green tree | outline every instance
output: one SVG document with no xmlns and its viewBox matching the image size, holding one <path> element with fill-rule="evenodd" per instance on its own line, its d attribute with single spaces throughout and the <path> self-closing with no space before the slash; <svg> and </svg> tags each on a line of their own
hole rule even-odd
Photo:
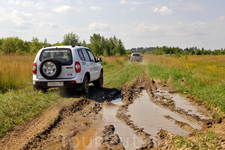
<svg viewBox="0 0 225 150">
<path fill-rule="evenodd" d="M 30 45 L 30 53 L 37 53 L 39 49 L 40 49 L 44 46 L 43 45 L 40 41 L 39 43 L 39 39 L 37 37 L 33 37 L 31 42 Z"/>
<path fill-rule="evenodd" d="M 16 51 L 16 43 L 15 45 L 16 41 L 15 43 L 16 40 L 15 39 L 19 37 L 9 37 L 5 39 L 4 40 L 2 44 L 2 52 L 6 54 L 7 53 L 15 53 Z"/>
<path fill-rule="evenodd" d="M 79 39 L 78 35 L 74 34 L 76 33 L 71 32 L 69 33 L 64 35 L 62 44 L 65 45 L 79 44 Z"/>
<path fill-rule="evenodd" d="M 91 44 L 90 42 L 90 47 L 93 53 L 98 56 L 103 54 L 101 42 L 101 38 L 100 34 L 95 34 L 94 32 L 93 36 L 90 36 L 90 40 Z"/>
<path fill-rule="evenodd" d="M 195 55 L 201 55 L 201 51 L 202 50 L 198 49 L 195 51 Z"/>
</svg>

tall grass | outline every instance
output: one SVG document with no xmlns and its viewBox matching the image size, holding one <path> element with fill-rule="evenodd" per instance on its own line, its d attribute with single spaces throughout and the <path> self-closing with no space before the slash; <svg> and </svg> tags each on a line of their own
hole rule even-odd
<svg viewBox="0 0 225 150">
<path fill-rule="evenodd" d="M 158 78 L 164 80 L 170 79 L 174 86 L 182 92 L 190 95 L 195 97 L 197 101 L 205 103 L 212 106 L 220 108 L 225 113 L 225 92 L 224 75 L 225 65 L 223 64 L 225 61 L 223 56 L 188 56 L 188 58 L 182 57 L 173 57 L 161 56 L 145 55 L 144 57 L 147 62 L 148 60 L 149 76 L 152 78 Z M 185 85 L 181 83 L 183 79 Z"/>
<path fill-rule="evenodd" d="M 12 54 L 9 54 L 5 55 L 0 55 L 0 92 L 2 93 L 6 92 L 10 90 L 20 89 L 25 87 L 28 85 L 32 85 L 32 67 L 34 59 L 35 56 L 31 55 L 20 55 Z"/>
<path fill-rule="evenodd" d="M 55 92 L 51 91 L 45 94 L 40 92 L 34 92 L 32 86 L 32 67 L 35 56 L 31 55 L 24 55 L 9 54 L 5 55 L 0 55 L 0 137 L 4 135 L 4 134 L 15 126 L 20 124 L 29 119 L 41 113 L 47 108 L 61 100 L 61 96 Z"/>
</svg>

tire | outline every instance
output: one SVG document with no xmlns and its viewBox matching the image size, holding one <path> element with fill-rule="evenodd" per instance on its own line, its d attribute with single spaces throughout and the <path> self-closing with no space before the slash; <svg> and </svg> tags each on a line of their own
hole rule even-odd
<svg viewBox="0 0 225 150">
<path fill-rule="evenodd" d="M 83 80 L 83 87 L 82 91 L 84 94 L 88 94 L 89 92 L 89 80 L 87 76 L 86 74 Z"/>
<path fill-rule="evenodd" d="M 103 88 L 103 73 L 101 72 L 98 80 L 97 80 L 93 82 L 94 86 L 101 88 Z"/>
<path fill-rule="evenodd" d="M 43 77 L 47 79 L 54 79 L 58 77 L 60 75 L 61 71 L 61 62 L 56 59 L 52 58 L 46 58 L 48 59 L 44 59 L 41 64 L 40 67 L 40 72 Z"/>
</svg>

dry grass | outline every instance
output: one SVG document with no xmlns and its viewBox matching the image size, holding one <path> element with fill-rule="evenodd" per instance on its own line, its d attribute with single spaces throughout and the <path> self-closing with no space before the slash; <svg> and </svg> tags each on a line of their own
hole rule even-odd
<svg viewBox="0 0 225 150">
<path fill-rule="evenodd" d="M 115 64 L 119 62 L 123 62 L 128 59 L 126 58 L 128 57 L 122 56 L 124 57 L 111 56 L 109 57 L 104 57 L 103 60 L 109 63 L 111 63 Z"/>
<path fill-rule="evenodd" d="M 20 55 L 12 54 L 9 54 L 5 55 L 0 55 L 0 92 L 5 92 L 11 89 L 17 89 L 22 88 L 28 85 L 31 85 L 32 83 L 32 69 L 34 58 L 34 56 L 32 55 Z"/>
</svg>

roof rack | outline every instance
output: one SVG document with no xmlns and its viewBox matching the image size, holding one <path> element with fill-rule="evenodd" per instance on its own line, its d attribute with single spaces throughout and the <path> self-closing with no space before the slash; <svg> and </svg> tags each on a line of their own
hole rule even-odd
<svg viewBox="0 0 225 150">
<path fill-rule="evenodd" d="M 45 45 L 43 48 L 54 46 L 54 44 L 50 45 Z"/>
<path fill-rule="evenodd" d="M 79 46 L 83 46 L 80 44 L 72 44 L 72 47 Z"/>
</svg>

